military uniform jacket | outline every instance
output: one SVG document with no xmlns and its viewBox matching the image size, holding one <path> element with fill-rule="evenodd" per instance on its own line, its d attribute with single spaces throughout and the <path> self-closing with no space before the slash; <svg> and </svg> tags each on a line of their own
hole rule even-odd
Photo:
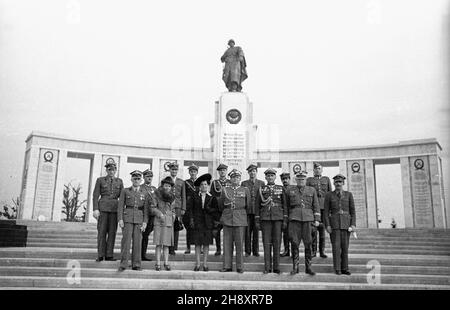
<svg viewBox="0 0 450 310">
<path fill-rule="evenodd" d="M 319 201 L 320 209 L 324 209 L 324 202 L 326 193 L 333 190 L 332 189 L 331 182 L 329 178 L 325 176 L 316 176 L 312 177 L 308 177 L 306 181 L 306 185 L 309 186 L 314 187 L 316 191 Z"/>
<path fill-rule="evenodd" d="M 288 207 L 288 213 L 289 221 L 298 221 L 305 222 L 320 221 L 320 209 L 318 200 L 316 192 L 314 188 L 309 186 L 305 186 L 302 189 L 297 186 L 292 185 L 287 188 L 286 193 L 286 203 Z"/>
<path fill-rule="evenodd" d="M 229 186 L 231 186 L 231 182 L 230 180 L 225 178 L 224 180 L 218 179 L 213 181 L 210 188 L 210 192 L 214 197 L 219 198 L 220 198 L 222 191 L 223 188 Z"/>
<path fill-rule="evenodd" d="M 152 204 L 155 205 L 156 205 L 156 196 L 158 192 L 156 187 L 152 186 L 153 185 L 148 185 L 144 183 L 141 186 L 150 196 L 152 200 Z M 150 217 L 152 216 L 149 213 L 149 221 L 151 221 Z M 151 208 L 151 205 L 147 206 L 145 207 Z"/>
<path fill-rule="evenodd" d="M 118 199 L 123 189 L 123 181 L 119 178 L 116 177 L 112 178 L 106 176 L 97 178 L 93 194 L 93 211 L 97 210 L 107 212 L 117 212 L 118 204 Z"/>
<path fill-rule="evenodd" d="M 185 181 L 185 187 L 186 205 L 186 210 L 191 204 L 192 206 L 191 201 L 194 199 L 195 195 L 198 195 L 199 190 L 197 186 L 194 185 L 194 181 L 190 180 L 192 179 L 188 179 L 186 180 Z"/>
<path fill-rule="evenodd" d="M 156 197 L 156 204 L 151 207 L 149 212 L 151 216 L 154 216 L 154 223 L 153 221 L 154 226 L 168 227 L 172 227 L 175 219 L 175 201 L 171 202 L 162 200 L 159 194 Z M 163 215 L 161 220 L 160 215 Z"/>
<path fill-rule="evenodd" d="M 148 223 L 149 210 L 150 206 L 154 204 L 152 198 L 144 187 L 140 186 L 136 192 L 133 187 L 125 188 L 122 191 L 119 198 L 118 209 L 118 221 L 122 220 L 126 223 L 142 224 L 143 222 Z"/>
<path fill-rule="evenodd" d="M 173 187 L 173 192 L 175 196 L 174 206 L 176 214 L 179 218 L 181 215 L 181 211 L 186 211 L 186 197 L 185 184 L 184 180 L 180 179 L 181 178 L 176 178 L 174 181 L 175 185 Z"/>
<path fill-rule="evenodd" d="M 250 202 L 250 194 L 247 188 L 240 186 L 229 186 L 223 188 L 219 202 L 219 207 L 222 211 L 221 219 L 220 220 L 223 225 L 230 226 L 247 226 L 247 215 L 246 211 Z"/>
<path fill-rule="evenodd" d="M 250 180 L 246 180 L 241 183 L 241 186 L 247 187 L 250 193 L 250 203 L 247 209 L 247 214 L 256 214 L 256 199 L 259 193 L 259 187 L 264 186 L 264 182 L 260 180 L 256 179 L 254 183 L 249 179 Z"/>
<path fill-rule="evenodd" d="M 346 191 L 342 191 L 341 198 L 339 198 L 336 191 L 332 191 L 327 193 L 325 197 L 324 208 L 324 224 L 328 227 L 329 225 L 333 229 L 347 229 L 351 226 L 356 226 L 356 221 L 355 208 L 353 196 L 351 192 Z"/>
<path fill-rule="evenodd" d="M 256 199 L 256 213 L 255 217 L 261 220 L 270 220 L 274 221 L 287 219 L 288 215 L 288 212 L 286 204 L 285 192 L 283 186 L 273 184 L 269 185 L 264 185 L 259 188 L 258 193 Z"/>
</svg>

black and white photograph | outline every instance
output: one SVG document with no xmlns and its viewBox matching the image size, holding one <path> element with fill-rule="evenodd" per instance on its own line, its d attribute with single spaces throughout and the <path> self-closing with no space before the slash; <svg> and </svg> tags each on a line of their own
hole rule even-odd
<svg viewBox="0 0 450 310">
<path fill-rule="evenodd" d="M 171 0 L 167 1 L 119 0 L 0 0 L 0 290 L 125 290 L 174 291 L 166 306 L 193 305 L 207 308 L 217 305 L 279 305 L 276 291 L 291 292 L 292 298 L 299 298 L 295 290 L 450 290 L 450 0 L 322 0 L 318 1 L 282 0 Z"/>
</svg>

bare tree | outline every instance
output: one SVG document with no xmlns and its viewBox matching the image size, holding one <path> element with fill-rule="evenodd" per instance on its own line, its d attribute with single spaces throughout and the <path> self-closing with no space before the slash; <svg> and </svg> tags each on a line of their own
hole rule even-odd
<svg viewBox="0 0 450 310">
<path fill-rule="evenodd" d="M 20 198 L 18 197 L 14 198 L 12 198 L 12 205 L 10 205 L 7 203 L 6 203 L 2 206 L 3 212 L 1 209 L 0 212 L 0 218 L 7 219 L 16 219 L 17 217 L 17 211 L 19 207 L 20 203 Z"/>
<path fill-rule="evenodd" d="M 66 215 L 65 221 L 70 222 L 84 222 L 86 214 L 86 208 L 85 204 L 87 200 L 80 201 L 81 189 L 81 184 L 78 184 L 75 188 L 70 182 L 66 185 L 64 185 L 63 196 L 63 204 L 62 213 Z M 77 212 L 82 206 L 84 211 L 82 216 L 77 216 Z"/>
</svg>

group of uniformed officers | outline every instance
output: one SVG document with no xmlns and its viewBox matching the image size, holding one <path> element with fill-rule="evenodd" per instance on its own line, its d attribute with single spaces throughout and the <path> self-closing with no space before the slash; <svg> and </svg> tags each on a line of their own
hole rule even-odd
<svg viewBox="0 0 450 310">
<path fill-rule="evenodd" d="M 107 175 L 97 179 L 93 197 L 94 216 L 98 222 L 98 256 L 96 261 L 115 260 L 113 254 L 117 225 L 122 229 L 120 272 L 127 268 L 131 249 L 131 265 L 133 270 L 141 270 L 141 260 L 152 260 L 146 255 L 150 234 L 153 230 L 153 242 L 155 246 L 156 270 L 161 270 L 161 254 L 165 270 L 170 270 L 169 255 L 175 255 L 178 248 L 178 235 L 183 225 L 186 230 L 186 254 L 191 253 L 191 246 L 195 247 L 196 262 L 194 271 L 208 271 L 207 260 L 210 244 L 216 243 L 216 256 L 223 255 L 223 267 L 220 272 L 231 272 L 234 249 L 236 247 L 236 272 L 244 273 L 244 256 L 259 256 L 259 231 L 261 231 L 264 253 L 264 273 L 280 273 L 280 256 L 292 257 L 293 267 L 291 274 L 299 273 L 299 245 L 303 241 L 304 248 L 305 274 L 316 275 L 312 268 L 312 258 L 317 255 L 317 242 L 320 257 L 325 259 L 325 231 L 330 234 L 335 274 L 350 274 L 348 263 L 348 252 L 350 233 L 355 230 L 356 221 L 353 194 L 343 190 L 345 178 L 341 173 L 333 177 L 335 190 L 333 192 L 330 179 L 322 174 L 322 165 L 314 162 L 314 176 L 307 178 L 307 172 L 301 171 L 295 174 L 296 185 L 291 185 L 289 173 L 284 172 L 280 176 L 283 185 L 275 185 L 276 170 L 270 168 L 264 171 L 266 182 L 257 179 L 257 165 L 251 164 L 247 169 L 250 178 L 241 183 L 241 172 L 234 169 L 227 175 L 228 166 L 221 164 L 217 167 L 219 178 L 212 181 L 212 176 L 207 173 L 197 178 L 199 168 L 193 164 L 188 168 L 190 177 L 187 181 L 177 178 L 178 163 L 169 164 L 170 175 L 163 179 L 158 189 L 152 185 L 153 172 L 149 169 L 142 172 L 135 170 L 131 174 L 132 187 L 124 188 L 122 179 L 115 177 L 117 166 L 114 162 L 105 165 Z M 223 248 L 219 236 L 223 229 Z M 282 240 L 285 250 L 280 253 Z M 203 267 L 199 260 L 203 253 Z"/>
</svg>

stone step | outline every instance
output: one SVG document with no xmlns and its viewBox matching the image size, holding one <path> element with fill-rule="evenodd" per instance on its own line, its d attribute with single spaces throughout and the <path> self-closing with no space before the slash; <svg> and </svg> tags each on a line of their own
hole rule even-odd
<svg viewBox="0 0 450 310">
<path fill-rule="evenodd" d="M 367 254 L 349 253 L 349 261 L 350 265 L 357 264 L 366 264 L 372 260 L 376 260 L 382 265 L 424 266 L 450 266 L 450 260 L 448 256 L 428 255 L 412 255 L 382 254 Z M 83 248 L 78 249 L 62 248 L 0 248 L 0 258 L 16 258 L 14 257 L 27 258 L 60 259 L 89 259 L 93 260 L 97 257 L 96 250 Z M 170 256 L 169 261 L 194 261 L 194 254 L 182 254 L 185 252 L 179 250 L 175 256 Z M 263 254 L 259 257 L 250 256 L 244 258 L 244 262 L 264 264 Z M 313 258 L 313 264 L 332 264 L 332 258 L 330 254 L 326 260 L 318 257 Z M 209 251 L 209 261 L 214 262 L 222 262 L 223 256 L 214 256 L 214 250 Z M 291 263 L 291 258 L 287 257 L 283 257 L 279 259 L 281 263 Z M 115 248 L 114 255 L 116 258 L 120 257 L 120 251 Z M 148 251 L 149 256 L 154 257 L 154 251 Z M 301 262 L 303 259 L 303 250 L 300 254 Z"/>
<path fill-rule="evenodd" d="M 420 240 L 412 239 L 414 240 L 394 239 L 379 239 L 375 238 L 371 239 L 370 238 L 364 239 L 360 238 L 356 239 L 352 238 L 350 242 L 353 244 L 394 244 L 417 245 L 427 245 L 450 246 L 450 238 L 447 240 Z M 92 241 L 96 242 L 97 238 L 97 233 L 84 236 L 77 234 L 72 234 L 68 235 L 64 234 L 28 234 L 28 241 L 52 240 L 71 241 L 81 240 L 88 241 Z M 179 241 L 185 242 L 186 238 L 185 236 L 180 236 Z M 115 239 L 122 239 L 122 234 L 117 234 Z M 330 239 L 327 235 L 326 242 L 330 242 Z M 151 234 L 149 239 L 153 239 L 153 234 Z M 260 236 L 260 242 L 262 242 L 262 238 Z"/>
<path fill-rule="evenodd" d="M 415 254 L 419 253 L 424 252 L 431 255 L 450 255 L 450 250 L 441 250 L 430 248 L 425 248 L 421 250 L 414 248 L 410 248 L 398 249 L 394 247 L 390 248 L 382 247 L 378 248 L 372 247 L 353 247 L 351 244 L 350 249 L 353 253 L 372 254 L 370 253 L 378 254 L 382 253 L 401 254 Z M 71 248 L 97 248 L 97 243 L 70 243 L 70 244 L 62 242 L 63 243 L 43 242 L 27 242 L 27 247 L 49 247 L 64 248 L 62 247 Z M 179 248 L 183 247 L 182 242 L 179 246 Z M 120 244 L 117 244 L 117 248 L 120 248 Z M 262 246 L 260 246 L 260 251 L 262 250 Z M 148 246 L 154 247 L 152 244 Z M 330 249 L 326 250 L 330 252 Z"/>
<path fill-rule="evenodd" d="M 117 268 L 107 269 L 103 268 L 99 269 L 98 268 L 80 269 L 81 280 L 85 277 L 90 278 L 98 278 L 102 277 L 113 278 L 148 279 L 179 279 L 202 280 L 241 281 L 261 281 L 284 282 L 316 282 L 339 283 L 367 283 L 367 273 L 354 273 L 350 276 L 343 275 L 339 276 L 332 273 L 318 273 L 313 277 L 301 272 L 293 277 L 288 273 L 263 275 L 262 272 L 253 272 L 247 271 L 242 274 L 235 272 L 222 273 L 217 270 L 212 270 L 208 272 L 197 272 L 186 270 L 178 270 L 175 263 L 174 269 L 169 272 L 165 271 L 143 270 L 139 272 L 128 270 L 122 273 L 117 271 Z M 450 286 L 450 276 L 428 275 L 381 274 L 380 281 L 386 284 L 411 284 L 444 285 Z M 60 277 L 65 278 L 71 270 L 66 268 L 50 267 L 46 268 L 36 267 L 20 267 L 22 268 L 0 266 L 0 276 L 53 277 Z"/>
<path fill-rule="evenodd" d="M 60 229 L 78 229 L 89 229 L 96 230 L 97 226 L 97 223 L 71 222 L 56 222 L 42 221 L 20 220 L 15 220 L 16 224 L 21 225 L 25 225 L 29 228 L 35 228 L 52 227 Z M 430 234 L 437 234 L 450 233 L 450 229 L 434 228 L 398 228 L 394 229 L 388 228 L 358 228 L 358 231 L 362 233 L 377 234 L 393 234 L 397 235 L 401 233 L 405 233 L 409 235 L 416 234 L 421 234 L 425 233 Z"/>
<path fill-rule="evenodd" d="M 34 258 L 15 258 L 0 258 L 0 266 L 21 268 L 24 267 L 37 267 L 42 268 L 53 267 L 66 268 L 68 263 L 73 259 L 56 259 Z M 446 275 L 450 276 L 450 266 L 415 266 L 393 265 L 381 265 L 381 274 L 401 274 L 436 275 Z M 113 269 L 118 267 L 119 262 L 104 261 L 100 263 L 96 262 L 92 259 L 78 259 L 81 268 Z M 170 261 L 171 266 L 177 270 L 192 270 L 195 265 L 193 257 L 191 261 Z M 333 273 L 333 264 L 317 263 L 318 259 L 313 259 L 313 270 L 319 273 Z M 263 262 L 245 262 L 245 271 L 262 272 L 264 269 Z M 352 272 L 364 274 L 371 270 L 364 264 L 355 264 L 350 266 Z M 220 261 L 208 261 L 209 270 L 220 270 L 224 264 Z M 280 270 L 287 273 L 292 270 L 292 263 L 284 260 L 280 264 Z M 155 261 L 142 261 L 142 268 L 145 269 L 153 270 L 155 265 Z"/>
<path fill-rule="evenodd" d="M 450 244 L 450 237 L 432 237 L 424 236 L 420 237 L 404 236 L 391 237 L 375 236 L 362 236 L 358 234 L 358 239 L 351 238 L 351 242 L 355 241 L 356 242 L 377 241 L 382 242 L 386 241 L 389 242 L 395 242 L 399 241 L 406 242 L 432 242 L 439 243 Z M 52 231 L 48 232 L 36 231 L 28 231 L 28 238 L 34 238 L 38 237 L 45 238 L 49 237 L 52 238 L 58 237 L 59 238 L 85 238 L 94 239 L 98 236 L 96 231 L 88 232 L 78 232 L 74 231 L 69 233 L 65 232 Z M 186 237 L 184 233 L 179 235 L 179 240 L 185 240 Z M 122 234 L 119 230 L 116 236 L 118 237 L 122 236 Z M 326 239 L 330 241 L 328 233 Z"/>
<path fill-rule="evenodd" d="M 352 283 L 307 282 L 297 281 L 286 282 L 278 281 L 247 281 L 245 280 L 239 281 L 207 280 L 179 279 L 145 279 L 123 278 L 90 278 L 84 277 L 80 284 L 69 284 L 66 278 L 54 277 L 4 276 L 0 278 L 0 286 L 4 289 L 32 288 L 61 289 L 129 289 L 174 290 L 302 290 L 349 289 L 367 290 L 384 290 L 388 289 L 395 290 L 413 289 L 422 290 L 449 290 L 449 285 L 407 284 L 382 284 Z"/>
<path fill-rule="evenodd" d="M 439 250 L 444 251 L 446 250 L 450 252 L 450 245 L 442 244 L 433 245 L 422 243 L 424 244 L 416 244 L 412 245 L 408 244 L 392 244 L 380 242 L 381 243 L 375 243 L 371 242 L 365 243 L 357 242 L 350 242 L 350 248 L 353 249 L 365 248 L 384 249 L 416 249 L 421 251 L 430 250 Z M 72 239 L 56 238 L 52 239 L 48 238 L 28 238 L 27 245 L 30 246 L 34 243 L 38 243 L 41 244 L 46 243 L 53 244 L 51 243 L 65 244 L 69 247 L 73 244 L 85 244 L 97 246 L 97 239 Z M 122 238 L 116 238 L 115 245 L 120 247 L 120 245 Z M 183 240 L 179 240 L 179 245 L 185 246 L 185 242 Z M 262 242 L 260 242 L 259 247 L 262 251 L 263 247 Z M 152 245 L 152 237 L 149 241 L 149 246 Z M 328 242 L 328 248 L 330 245 Z"/>
</svg>

